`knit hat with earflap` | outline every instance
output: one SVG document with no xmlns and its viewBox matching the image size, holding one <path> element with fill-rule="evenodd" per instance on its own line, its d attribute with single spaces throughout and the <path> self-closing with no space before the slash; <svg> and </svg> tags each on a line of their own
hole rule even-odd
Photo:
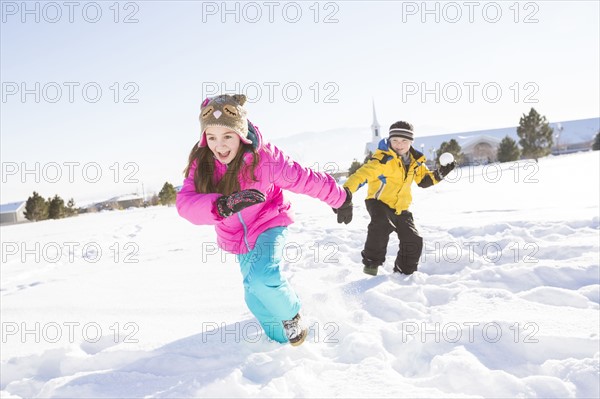
<svg viewBox="0 0 600 399">
<path fill-rule="evenodd" d="M 248 137 L 248 128 L 247 113 L 243 106 L 246 101 L 246 96 L 242 94 L 238 94 L 232 95 L 225 94 L 214 97 L 205 99 L 201 106 L 200 118 L 201 130 L 201 138 L 199 143 L 199 147 L 205 147 L 207 143 L 205 132 L 208 127 L 224 127 L 229 129 L 238 134 L 242 142 L 246 144 L 252 144 L 252 142 Z"/>
<path fill-rule="evenodd" d="M 412 124 L 404 121 L 400 121 L 393 123 L 390 127 L 389 134 L 389 138 L 396 137 L 404 138 L 409 140 L 414 141 L 414 137 L 413 128 Z"/>
</svg>

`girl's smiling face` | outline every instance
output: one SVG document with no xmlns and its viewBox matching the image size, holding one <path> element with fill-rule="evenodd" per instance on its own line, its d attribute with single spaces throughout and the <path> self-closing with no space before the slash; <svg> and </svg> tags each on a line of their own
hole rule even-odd
<svg viewBox="0 0 600 399">
<path fill-rule="evenodd" d="M 240 149 L 241 144 L 241 140 L 238 134 L 227 127 L 215 126 L 210 126 L 205 130 L 207 144 L 214 155 L 221 163 L 228 164 L 233 160 Z"/>
</svg>

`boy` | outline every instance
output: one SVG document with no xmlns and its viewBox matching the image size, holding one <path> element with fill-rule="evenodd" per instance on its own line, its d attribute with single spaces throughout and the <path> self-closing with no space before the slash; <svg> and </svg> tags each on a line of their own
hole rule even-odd
<svg viewBox="0 0 600 399">
<path fill-rule="evenodd" d="M 361 253 L 365 273 L 373 276 L 377 275 L 378 267 L 384 263 L 390 233 L 396 232 L 400 241 L 400 245 L 393 271 L 409 275 L 416 271 L 423 245 L 423 241 L 414 224 L 412 213 L 407 210 L 412 202 L 411 187 L 413 181 L 423 188 L 429 187 L 440 182 L 456 165 L 455 161 L 432 172 L 426 167 L 424 155 L 411 147 L 414 139 L 413 126 L 403 120 L 390 125 L 389 137 L 380 141 L 378 148 L 369 161 L 350 176 L 344 185 L 352 194 L 368 182 L 368 193 L 365 205 L 371 217 L 364 249 Z"/>
</svg>

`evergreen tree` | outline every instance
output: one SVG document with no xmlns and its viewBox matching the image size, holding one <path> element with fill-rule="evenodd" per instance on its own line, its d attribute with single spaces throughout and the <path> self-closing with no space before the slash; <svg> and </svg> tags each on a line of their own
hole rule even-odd
<svg viewBox="0 0 600 399">
<path fill-rule="evenodd" d="M 55 197 L 51 199 L 49 197 L 48 204 L 48 219 L 59 219 L 65 217 L 65 205 L 63 199 L 56 194 Z"/>
<path fill-rule="evenodd" d="M 351 175 L 359 169 L 363 164 L 358 161 L 355 159 L 354 159 L 348 170 L 348 174 Z"/>
<path fill-rule="evenodd" d="M 158 195 L 159 197 L 160 203 L 163 205 L 169 205 L 175 203 L 176 199 L 176 191 L 174 187 L 171 183 L 167 182 L 165 182 L 165 183 L 160 191 Z"/>
<path fill-rule="evenodd" d="M 453 155 L 455 160 L 458 165 L 462 164 L 463 156 L 461 147 L 455 139 L 451 139 L 449 142 L 443 141 L 436 153 L 436 158 L 435 162 L 439 164 L 439 158 L 443 153 L 448 152 Z"/>
<path fill-rule="evenodd" d="M 517 160 L 520 158 L 521 152 L 515 140 L 514 140 L 507 135 L 501 142 L 498 149 L 497 157 L 499 162 L 508 162 Z"/>
<path fill-rule="evenodd" d="M 69 199 L 69 200 L 65 209 L 65 215 L 68 217 L 76 215 L 78 212 L 78 211 L 75 206 L 75 202 L 74 202 L 73 198 Z"/>
<path fill-rule="evenodd" d="M 38 193 L 34 191 L 32 196 L 28 198 L 26 203 L 25 210 L 24 214 L 25 218 L 31 221 L 38 221 L 47 219 L 48 215 L 48 205 L 44 199 Z"/>
<path fill-rule="evenodd" d="M 595 137 L 594 142 L 592 148 L 595 151 L 600 150 L 600 130 Z"/>
<path fill-rule="evenodd" d="M 541 115 L 532 107 L 528 115 L 523 114 L 521 118 L 517 129 L 517 133 L 520 139 L 519 144 L 522 149 L 522 154 L 524 158 L 532 158 L 536 160 L 551 153 L 551 148 L 553 144 L 553 130 L 550 126 L 545 117 Z"/>
<path fill-rule="evenodd" d="M 362 163 L 360 162 L 355 158 L 350 166 L 348 170 L 348 175 L 351 175 L 362 166 L 368 162 L 371 158 L 373 154 L 370 150 L 367 155 L 365 157 L 363 162 Z"/>
</svg>

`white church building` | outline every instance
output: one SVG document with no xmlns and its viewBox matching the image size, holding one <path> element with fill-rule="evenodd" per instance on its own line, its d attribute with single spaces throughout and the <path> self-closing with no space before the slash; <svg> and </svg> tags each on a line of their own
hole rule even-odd
<svg viewBox="0 0 600 399">
<path fill-rule="evenodd" d="M 501 140 L 495 137 L 484 134 L 476 136 L 462 143 L 459 142 L 464 156 L 463 161 L 464 163 L 475 164 L 484 164 L 496 162 L 498 150 Z"/>
</svg>

